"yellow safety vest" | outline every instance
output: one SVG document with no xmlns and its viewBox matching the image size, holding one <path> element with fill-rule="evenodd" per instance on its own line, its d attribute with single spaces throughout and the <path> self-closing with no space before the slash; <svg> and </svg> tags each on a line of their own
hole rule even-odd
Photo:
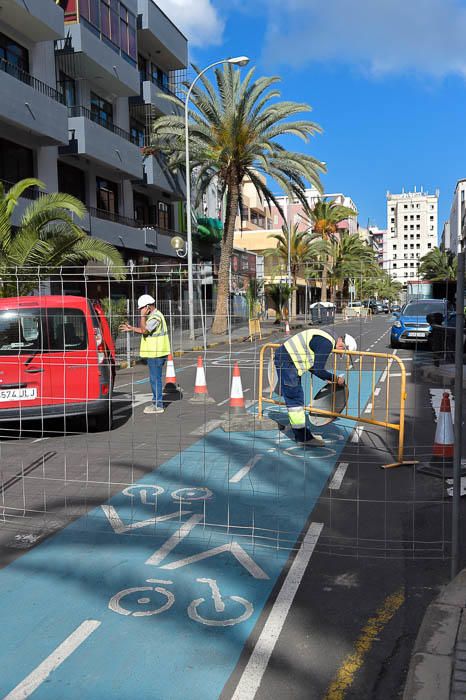
<svg viewBox="0 0 466 700">
<path fill-rule="evenodd" d="M 155 358 L 167 356 L 170 352 L 170 343 L 166 321 L 162 313 L 157 310 L 155 310 L 147 316 L 146 321 L 157 318 L 160 322 L 155 330 L 151 333 L 147 335 L 143 335 L 141 339 L 140 350 L 140 356 L 147 358 Z"/>
<path fill-rule="evenodd" d="M 309 345 L 314 336 L 319 336 L 329 340 L 332 344 L 332 347 L 335 347 L 336 341 L 331 335 L 321 330 L 307 330 L 295 335 L 285 342 L 284 346 L 289 354 L 300 376 L 306 371 L 310 370 L 314 364 L 315 358 L 314 352 L 310 349 Z"/>
</svg>

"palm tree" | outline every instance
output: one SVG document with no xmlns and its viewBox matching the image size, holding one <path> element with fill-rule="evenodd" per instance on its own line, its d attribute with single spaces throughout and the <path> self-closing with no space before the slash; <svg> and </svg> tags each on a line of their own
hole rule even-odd
<svg viewBox="0 0 466 700">
<path fill-rule="evenodd" d="M 281 95 L 273 86 L 280 80 L 276 77 L 253 79 L 254 69 L 250 69 L 242 81 L 240 71 L 229 64 L 215 70 L 216 87 L 203 75 L 192 91 L 194 109 L 190 110 L 189 144 L 192 163 L 196 169 L 197 193 L 199 199 L 212 181 L 218 182 L 222 196 L 226 195 L 224 234 L 221 243 L 216 312 L 212 328 L 213 333 L 224 333 L 227 328 L 230 262 L 233 246 L 235 220 L 241 200 L 241 183 L 246 176 L 253 184 L 259 196 L 282 210 L 261 174 L 272 180 L 288 195 L 305 203 L 304 192 L 307 181 L 322 191 L 319 174 L 325 171 L 325 165 L 309 155 L 286 150 L 276 139 L 292 134 L 306 141 L 321 129 L 309 120 L 288 121 L 296 114 L 312 110 L 307 104 L 271 101 Z M 183 167 L 185 160 L 185 130 L 183 117 L 176 115 L 158 117 L 153 126 L 152 147 L 165 153 L 172 169 Z"/>
<path fill-rule="evenodd" d="M 287 225 L 282 225 L 282 233 L 272 234 L 267 237 L 277 240 L 278 243 L 276 247 L 265 250 L 263 255 L 277 257 L 281 263 L 281 268 L 287 269 L 288 263 L 288 256 L 290 251 L 290 266 L 292 286 L 292 316 L 296 316 L 297 306 L 297 279 L 299 274 L 304 274 L 305 268 L 307 264 L 319 261 L 319 255 L 325 252 L 321 237 L 317 234 L 311 234 L 307 231 L 299 231 L 299 224 L 294 224 L 289 232 Z"/>
<path fill-rule="evenodd" d="M 450 251 L 442 251 L 439 247 L 435 247 L 420 259 L 419 273 L 424 279 L 434 281 L 455 280 L 457 275 L 457 257 Z"/>
<path fill-rule="evenodd" d="M 330 245 L 330 250 L 329 259 L 331 262 L 331 267 L 329 273 L 333 283 L 342 290 L 349 279 L 365 278 L 370 277 L 377 276 L 380 269 L 377 263 L 373 249 L 366 243 L 360 239 L 357 234 L 351 234 L 345 230 L 339 238 L 335 238 Z"/>
<path fill-rule="evenodd" d="M 119 279 L 124 279 L 124 261 L 117 249 L 110 244 L 97 238 L 90 237 L 73 221 L 73 216 L 81 218 L 87 213 L 84 205 L 73 196 L 62 193 L 44 194 L 27 206 L 17 227 L 12 225 L 12 216 L 19 199 L 28 188 L 35 187 L 43 190 L 45 186 L 39 179 L 31 178 L 17 182 L 5 193 L 0 182 L 0 277 L 2 281 L 0 295 L 5 296 L 26 294 L 38 287 L 38 273 L 49 276 L 64 266 L 80 265 L 88 261 L 99 261 L 109 266 L 112 271 L 113 276 Z M 31 267 L 35 270 L 35 276 L 31 276 Z"/>
<path fill-rule="evenodd" d="M 281 321 L 282 317 L 286 317 L 288 304 L 292 289 L 287 283 L 273 283 L 266 285 L 265 290 L 276 312 L 276 318 L 275 323 L 277 324 Z"/>
<path fill-rule="evenodd" d="M 350 217 L 357 215 L 356 211 L 348 207 L 337 204 L 335 200 L 331 200 L 324 198 L 316 203 L 312 208 L 306 206 L 304 219 L 309 226 L 310 230 L 320 235 L 324 242 L 334 243 L 338 235 L 339 230 L 338 225 Z M 324 255 L 322 273 L 322 284 L 321 301 L 327 301 L 327 283 L 329 267 L 332 263 L 331 258 Z"/>
</svg>

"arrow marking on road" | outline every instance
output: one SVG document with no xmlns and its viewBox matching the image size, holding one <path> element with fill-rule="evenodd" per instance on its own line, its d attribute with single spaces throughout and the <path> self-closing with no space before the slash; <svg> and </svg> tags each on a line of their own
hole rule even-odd
<svg viewBox="0 0 466 700">
<path fill-rule="evenodd" d="M 248 463 L 229 479 L 229 483 L 237 483 L 241 481 L 254 467 L 258 462 L 262 459 L 263 455 L 258 454 L 251 458 Z"/>
<path fill-rule="evenodd" d="M 124 524 L 114 507 L 110 505 L 100 505 L 115 533 L 120 534 L 152 525 L 154 525 L 159 522 L 167 521 L 185 515 L 189 514 L 193 511 L 187 511 L 179 510 L 173 513 L 163 515 L 132 523 L 128 525 Z"/>
<path fill-rule="evenodd" d="M 244 568 L 256 579 L 269 579 L 269 577 L 263 570 L 246 552 L 236 541 L 230 544 L 226 544 L 174 562 L 165 565 L 160 568 L 171 570 L 177 569 L 220 554 L 227 552 L 231 553 Z"/>
<path fill-rule="evenodd" d="M 167 539 L 165 543 L 148 558 L 145 563 L 148 565 L 158 566 L 178 544 L 190 534 L 190 533 L 204 518 L 203 514 L 195 514 L 172 535 Z"/>
</svg>

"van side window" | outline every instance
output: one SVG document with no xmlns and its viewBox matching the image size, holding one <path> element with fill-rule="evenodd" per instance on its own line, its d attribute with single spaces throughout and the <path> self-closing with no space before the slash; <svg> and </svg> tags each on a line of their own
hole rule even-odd
<svg viewBox="0 0 466 700">
<path fill-rule="evenodd" d="M 8 310 L 0 313 L 0 354 L 16 355 L 33 352 L 43 348 L 41 313 L 39 309 L 21 309 L 17 310 Z"/>
<path fill-rule="evenodd" d="M 83 350 L 87 349 L 87 339 L 86 320 L 83 312 L 77 309 L 58 309 L 56 308 L 47 310 L 49 342 L 49 349 L 52 351 L 64 351 Z"/>
</svg>

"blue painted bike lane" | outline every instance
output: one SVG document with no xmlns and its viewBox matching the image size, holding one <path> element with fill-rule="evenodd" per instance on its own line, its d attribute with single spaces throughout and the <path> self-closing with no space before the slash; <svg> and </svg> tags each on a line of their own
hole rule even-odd
<svg viewBox="0 0 466 700">
<path fill-rule="evenodd" d="M 254 434 L 214 431 L 124 491 L 0 571 L 0 613 L 4 633 L 0 641 L 0 697 L 15 700 L 32 696 L 40 700 L 108 699 L 211 700 L 218 698 L 237 662 L 243 648 L 344 447 L 353 423 L 340 419 L 322 433 L 329 438 L 329 445 L 312 450 L 299 448 L 277 431 Z M 371 391 L 369 376 L 362 372 L 361 405 L 366 403 Z M 74 636 L 86 629 L 81 641 Z"/>
</svg>

